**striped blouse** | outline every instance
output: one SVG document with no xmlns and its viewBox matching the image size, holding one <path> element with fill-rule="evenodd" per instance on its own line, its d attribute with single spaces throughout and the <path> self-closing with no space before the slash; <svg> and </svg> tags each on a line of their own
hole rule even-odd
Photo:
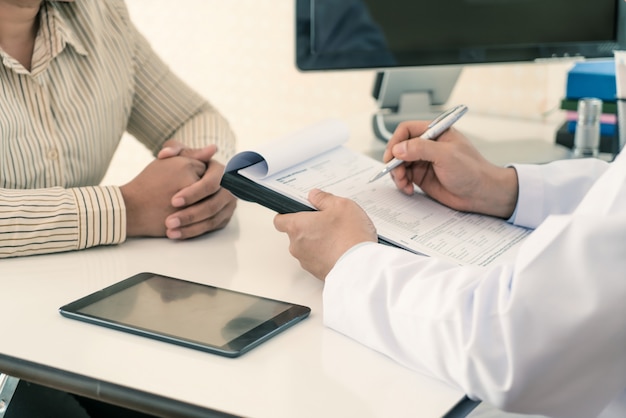
<svg viewBox="0 0 626 418">
<path fill-rule="evenodd" d="M 128 132 L 156 154 L 166 139 L 175 138 L 193 148 L 216 142 L 223 160 L 234 152 L 235 140 L 227 121 L 205 100 L 193 91 L 170 71 L 132 24 L 123 0 L 78 0 L 74 2 L 44 1 L 41 7 L 39 32 L 36 37 L 30 72 L 0 49 L 0 143 L 0 258 L 82 249 L 94 246 L 121 243 L 126 239 L 125 207 L 119 188 L 115 186 L 99 186 L 124 132 Z"/>
</svg>

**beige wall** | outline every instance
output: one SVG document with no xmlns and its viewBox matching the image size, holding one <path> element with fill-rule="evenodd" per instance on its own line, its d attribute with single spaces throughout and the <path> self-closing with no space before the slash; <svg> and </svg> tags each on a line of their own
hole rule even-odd
<svg viewBox="0 0 626 418">
<path fill-rule="evenodd" d="M 358 71 L 301 73 L 294 66 L 294 0 L 127 0 L 128 7 L 136 25 L 166 62 L 184 79 L 221 110 L 235 128 L 241 148 L 248 148 L 257 141 L 266 141 L 327 117 L 351 118 L 355 115 L 373 113 L 376 109 L 371 93 L 374 71 Z M 540 119 L 557 110 L 559 101 L 564 92 L 564 76 L 571 63 L 476 66 L 465 69 L 453 94 L 452 102 L 462 102 L 470 106 L 472 112 L 535 119 Z M 143 149 L 125 137 L 105 183 L 120 183 L 131 177 L 150 158 Z"/>
</svg>

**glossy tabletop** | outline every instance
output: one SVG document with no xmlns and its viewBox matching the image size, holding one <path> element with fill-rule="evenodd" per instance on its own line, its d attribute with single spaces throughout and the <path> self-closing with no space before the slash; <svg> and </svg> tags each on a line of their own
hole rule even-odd
<svg viewBox="0 0 626 418">
<path fill-rule="evenodd" d="M 461 392 L 410 370 L 342 335 L 322 325 L 322 297 L 323 283 L 306 273 L 289 254 L 287 237 L 274 230 L 272 223 L 274 213 L 258 205 L 240 201 L 235 216 L 227 228 L 194 240 L 179 242 L 162 239 L 132 239 L 120 245 L 59 254 L 0 260 L 0 370 L 24 379 L 166 416 L 219 416 L 230 415 L 252 417 L 437 417 L 445 415 L 463 396 Z M 226 358 L 64 318 L 57 311 L 64 304 L 142 271 L 148 271 L 306 305 L 312 308 L 311 316 L 238 358 Z"/>
</svg>

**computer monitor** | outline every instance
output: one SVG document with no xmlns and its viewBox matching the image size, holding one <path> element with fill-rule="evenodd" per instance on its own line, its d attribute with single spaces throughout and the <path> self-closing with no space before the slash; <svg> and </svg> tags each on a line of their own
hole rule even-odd
<svg viewBox="0 0 626 418">
<path fill-rule="evenodd" d="M 428 118 L 447 101 L 464 66 L 478 64 L 531 62 L 545 59 L 582 58 L 588 59 L 613 57 L 613 50 L 626 48 L 626 2 L 622 0 L 296 0 L 296 65 L 302 71 L 365 69 L 378 69 L 373 92 L 380 110 L 373 118 L 375 132 L 381 139 L 388 139 L 398 123 L 408 118 Z"/>
</svg>

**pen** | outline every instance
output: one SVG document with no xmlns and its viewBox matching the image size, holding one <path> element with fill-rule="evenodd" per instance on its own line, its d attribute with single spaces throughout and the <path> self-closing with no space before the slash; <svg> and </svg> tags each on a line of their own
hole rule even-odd
<svg viewBox="0 0 626 418">
<path fill-rule="evenodd" d="M 443 113 L 436 118 L 429 124 L 427 129 L 419 138 L 432 140 L 436 140 L 442 133 L 448 129 L 462 116 L 467 112 L 468 108 L 464 105 L 458 105 L 453 108 Z M 374 182 L 403 163 L 405 161 L 395 158 L 394 158 L 378 173 L 370 179 L 368 183 Z"/>
</svg>

